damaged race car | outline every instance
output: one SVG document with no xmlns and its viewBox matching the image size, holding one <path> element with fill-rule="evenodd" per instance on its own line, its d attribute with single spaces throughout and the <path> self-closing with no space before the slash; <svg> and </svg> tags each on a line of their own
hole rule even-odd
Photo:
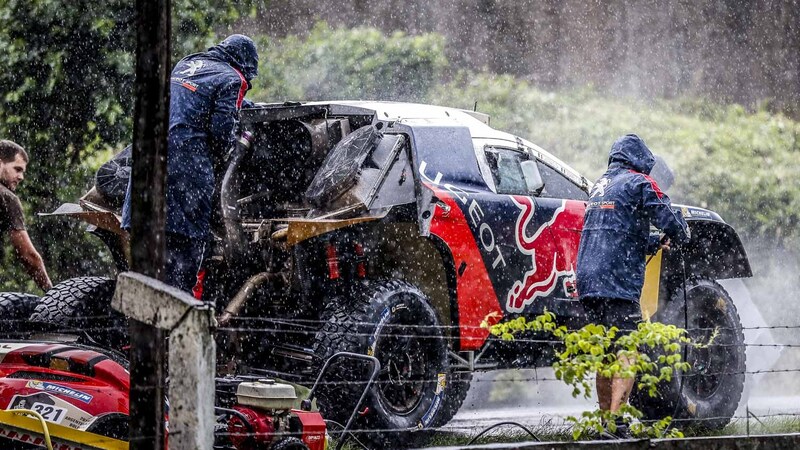
<svg viewBox="0 0 800 450">
<path fill-rule="evenodd" d="M 309 384 L 327 357 L 342 351 L 376 356 L 382 367 L 360 410 L 358 426 L 368 431 L 362 436 L 373 444 L 412 443 L 410 432 L 445 425 L 463 404 L 474 371 L 549 366 L 555 359 L 554 347 L 524 339 L 505 343 L 480 325 L 488 316 L 500 321 L 552 311 L 561 325 L 580 326 L 585 318 L 575 286 L 575 263 L 590 183 L 558 158 L 525 139 L 490 128 L 487 115 L 452 108 L 388 102 L 321 102 L 309 103 L 261 104 L 241 112 L 241 136 L 218 174 L 219 207 L 194 295 L 217 307 L 220 373 L 274 377 Z M 716 332 L 715 342 L 725 344 L 687 353 L 691 369 L 660 389 L 659 397 L 635 396 L 634 403 L 650 417 L 669 415 L 704 427 L 719 428 L 729 423 L 743 391 L 745 358 L 740 321 L 731 297 L 716 280 L 752 276 L 747 256 L 736 231 L 711 210 L 676 205 L 692 228 L 692 239 L 679 252 L 659 253 L 649 261 L 641 303 L 644 317 L 691 328 L 690 337 L 703 341 Z M 29 319 L 63 333 L 69 331 L 79 343 L 120 350 L 126 343 L 125 319 L 109 308 L 115 280 L 92 277 L 66 280 L 39 301 Z M 77 217 L 91 224 L 90 231 L 106 242 L 120 270 L 127 270 L 125 234 L 119 229 L 118 215 L 130 166 L 123 154 L 100 170 L 95 187 L 76 204 L 65 204 L 53 214 Z M 368 379 L 368 368 L 350 362 L 333 367 L 332 382 L 320 386 L 317 405 L 325 418 L 343 423 Z"/>
</svg>

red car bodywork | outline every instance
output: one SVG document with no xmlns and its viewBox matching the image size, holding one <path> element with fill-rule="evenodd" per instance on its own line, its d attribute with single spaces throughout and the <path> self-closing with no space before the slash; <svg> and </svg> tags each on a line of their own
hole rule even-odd
<svg viewBox="0 0 800 450">
<path fill-rule="evenodd" d="M 62 344 L 11 342 L 0 343 L 0 409 L 22 408 L 35 410 L 44 416 L 46 420 L 81 430 L 89 429 L 95 422 L 112 413 L 129 414 L 129 373 L 121 364 L 96 351 Z"/>
</svg>

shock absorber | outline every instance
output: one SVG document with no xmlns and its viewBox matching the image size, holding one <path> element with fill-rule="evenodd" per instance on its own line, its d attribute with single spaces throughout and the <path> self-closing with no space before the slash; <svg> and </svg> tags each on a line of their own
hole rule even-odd
<svg viewBox="0 0 800 450">
<path fill-rule="evenodd" d="M 338 253 L 335 243 L 330 240 L 326 245 L 326 262 L 328 270 L 328 278 L 331 280 L 336 280 L 340 278 L 340 265 Z"/>
</svg>

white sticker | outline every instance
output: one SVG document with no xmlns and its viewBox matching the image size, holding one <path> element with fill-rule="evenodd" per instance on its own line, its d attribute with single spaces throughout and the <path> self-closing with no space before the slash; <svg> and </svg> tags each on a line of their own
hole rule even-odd
<svg viewBox="0 0 800 450">
<path fill-rule="evenodd" d="M 76 430 L 85 430 L 97 419 L 93 415 L 62 399 L 45 392 L 25 395 L 15 395 L 6 409 L 31 409 L 42 415 L 45 420 L 63 425 Z"/>
<path fill-rule="evenodd" d="M 67 409 L 52 405 L 49 405 L 44 403 L 36 402 L 31 407 L 32 410 L 38 412 L 46 421 L 58 424 L 63 420 L 66 415 Z"/>
</svg>

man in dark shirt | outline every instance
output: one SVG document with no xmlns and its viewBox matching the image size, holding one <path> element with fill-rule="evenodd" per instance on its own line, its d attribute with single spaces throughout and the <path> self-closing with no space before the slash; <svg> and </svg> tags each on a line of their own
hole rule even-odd
<svg viewBox="0 0 800 450">
<path fill-rule="evenodd" d="M 42 258 L 33 245 L 27 232 L 25 226 L 22 206 L 19 199 L 14 193 L 19 183 L 23 180 L 28 162 L 28 155 L 22 147 L 12 141 L 0 140 L 0 243 L 7 234 L 18 258 L 38 286 L 44 291 L 51 289 L 52 285 L 45 268 Z"/>
<path fill-rule="evenodd" d="M 589 322 L 608 327 L 615 326 L 621 330 L 618 336 L 637 328 L 637 323 L 642 319 L 639 301 L 644 281 L 646 253 L 654 254 L 660 247 L 668 251 L 670 243 L 681 244 L 689 239 L 688 226 L 680 214 L 675 213 L 672 209 L 669 197 L 661 191 L 656 182 L 649 175 L 655 163 L 655 158 L 642 139 L 632 133 L 620 138 L 612 145 L 607 172 L 595 183 L 590 195 L 580 242 L 577 266 L 577 281 L 580 300 L 586 311 Z M 616 377 L 609 379 L 598 375 L 596 380 L 600 409 L 615 412 L 626 403 L 634 383 L 634 378 Z M 660 241 L 658 236 L 650 236 L 650 224 L 666 233 L 666 239 Z M 631 362 L 621 354 L 620 361 L 624 366 Z"/>
</svg>

